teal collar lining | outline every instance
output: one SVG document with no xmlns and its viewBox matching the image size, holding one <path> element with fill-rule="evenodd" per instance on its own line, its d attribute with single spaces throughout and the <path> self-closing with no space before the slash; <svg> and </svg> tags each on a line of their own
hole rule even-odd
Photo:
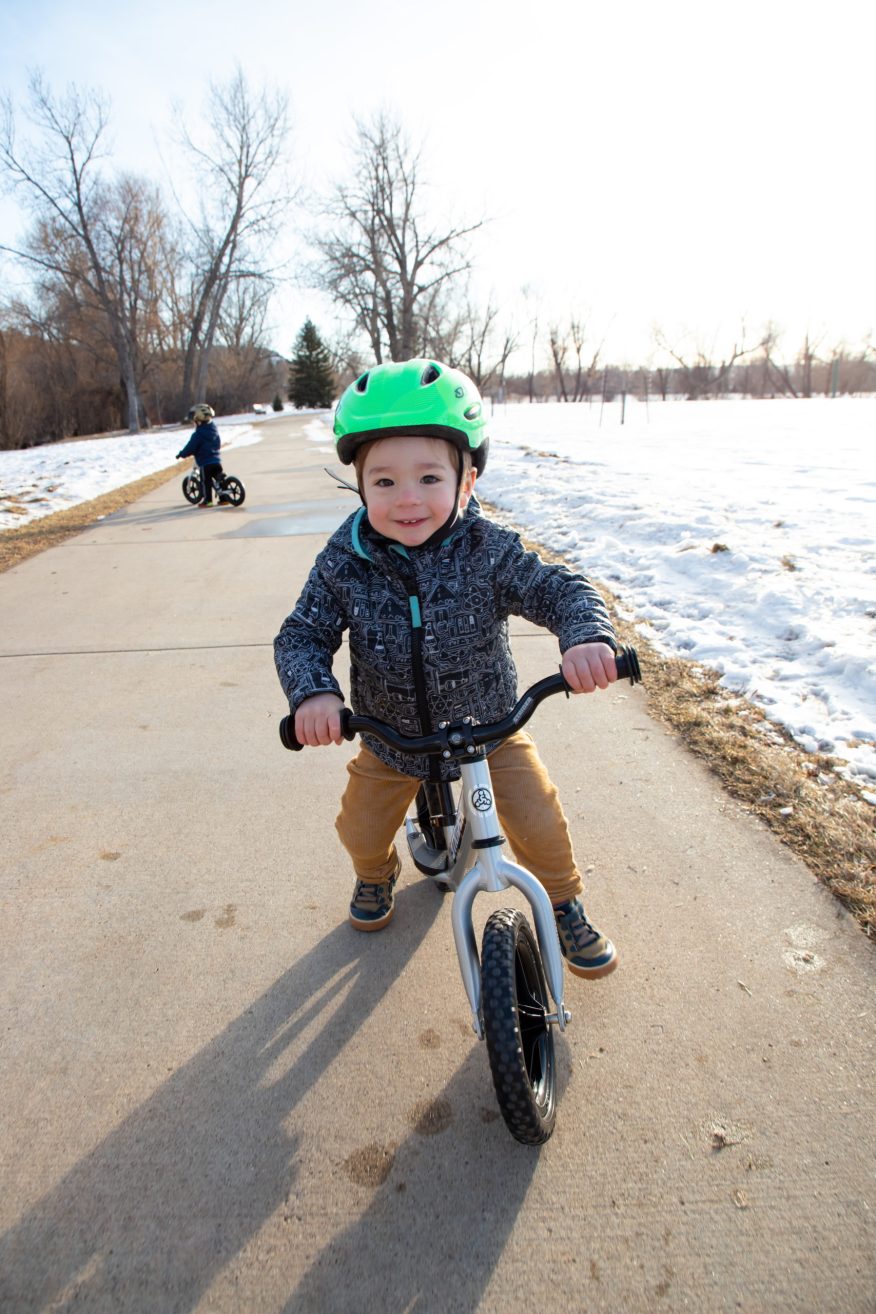
<svg viewBox="0 0 876 1314">
<path fill-rule="evenodd" d="M 363 506 L 356 511 L 351 529 L 351 539 L 353 548 L 357 555 L 365 560 L 374 561 L 362 540 L 361 533 L 361 527 L 367 515 L 367 509 Z M 404 545 L 387 540 L 390 549 L 406 559 L 410 559 L 410 554 Z M 460 528 L 463 517 L 460 518 L 440 545 L 443 549 L 456 535 Z"/>
</svg>

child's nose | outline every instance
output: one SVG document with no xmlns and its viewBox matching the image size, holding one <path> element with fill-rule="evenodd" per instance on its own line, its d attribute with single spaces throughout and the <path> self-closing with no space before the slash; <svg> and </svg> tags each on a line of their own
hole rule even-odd
<svg viewBox="0 0 876 1314">
<path fill-rule="evenodd" d="M 411 503 L 419 500 L 419 487 L 416 482 L 412 484 L 406 483 L 402 485 L 399 490 L 399 501 L 403 503 Z"/>
</svg>

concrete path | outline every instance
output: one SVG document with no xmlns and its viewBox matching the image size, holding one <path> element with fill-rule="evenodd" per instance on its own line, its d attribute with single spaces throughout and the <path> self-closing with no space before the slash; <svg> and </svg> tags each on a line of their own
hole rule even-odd
<svg viewBox="0 0 876 1314">
<path fill-rule="evenodd" d="M 287 755 L 276 737 L 283 706 L 270 645 L 326 535 L 355 503 L 322 473 L 333 454 L 307 437 L 309 418 L 266 422 L 263 442 L 225 457 L 249 489 L 243 509 L 206 513 L 186 506 L 176 480 L 77 538 L 0 576 L 2 796 L 0 1308 L 4 1311 L 364 1311 L 726 1311 L 855 1314 L 876 1309 L 876 1180 L 874 1174 L 874 949 L 803 866 L 724 794 L 714 779 L 647 714 L 647 692 L 624 685 L 603 696 L 546 702 L 531 725 L 563 794 L 589 884 L 589 910 L 620 946 L 621 970 L 600 983 L 569 983 L 573 1021 L 560 1043 L 562 1091 L 556 1134 L 540 1151 L 515 1144 L 497 1116 L 485 1050 L 473 1037 L 453 951 L 448 904 L 406 864 L 394 924 L 379 936 L 358 936 L 345 922 L 351 879 L 332 825 L 350 746 Z M 555 641 L 520 623 L 513 626 L 522 684 L 556 669 Z"/>
</svg>

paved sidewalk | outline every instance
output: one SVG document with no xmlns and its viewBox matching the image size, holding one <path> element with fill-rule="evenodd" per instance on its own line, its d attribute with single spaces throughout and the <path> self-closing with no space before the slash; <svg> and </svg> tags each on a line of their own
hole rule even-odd
<svg viewBox="0 0 876 1314">
<path fill-rule="evenodd" d="M 562 1091 L 555 1137 L 539 1151 L 515 1144 L 497 1115 L 485 1050 L 472 1036 L 444 900 L 405 862 L 394 923 L 381 935 L 360 936 L 345 924 L 351 879 L 332 825 L 351 746 L 287 755 L 276 737 L 283 706 L 270 644 L 328 533 L 356 503 L 323 472 L 333 452 L 313 439 L 313 417 L 266 421 L 262 443 L 222 455 L 249 491 L 241 510 L 194 511 L 174 481 L 65 544 L 0 575 L 0 718 L 3 820 L 0 1067 L 0 1310 L 18 1311 L 415 1311 L 723 1311 L 863 1314 L 876 1308 L 874 948 L 813 879 L 647 712 L 647 691 L 618 685 L 608 695 L 544 703 L 530 726 L 560 787 L 589 884 L 588 908 L 620 947 L 621 969 L 600 983 L 569 982 L 572 1023 L 559 1043 Z M 557 668 L 556 642 L 521 622 L 512 626 L 522 685 Z"/>
</svg>

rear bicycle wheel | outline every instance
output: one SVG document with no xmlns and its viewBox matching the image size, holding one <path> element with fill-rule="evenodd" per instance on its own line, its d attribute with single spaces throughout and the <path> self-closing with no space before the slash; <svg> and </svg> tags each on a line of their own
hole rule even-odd
<svg viewBox="0 0 876 1314">
<path fill-rule="evenodd" d="M 183 495 L 189 503 L 196 504 L 201 498 L 201 491 L 202 485 L 199 476 L 193 473 L 185 476 L 182 482 L 182 487 Z"/>
<path fill-rule="evenodd" d="M 441 795 L 437 791 L 438 787 L 430 782 L 423 782 L 418 791 L 415 802 L 417 822 L 424 839 L 430 848 L 437 852 L 445 852 L 447 848 L 444 834 L 440 827 L 433 826 L 432 817 L 441 815 L 443 811 Z M 434 876 L 430 878 L 437 889 L 443 894 L 449 893 L 451 888 L 448 883 Z"/>
<path fill-rule="evenodd" d="M 484 931 L 481 960 L 482 1003 L 486 1043 L 497 1100 L 505 1122 L 513 1137 L 523 1144 L 536 1145 L 546 1142 L 554 1130 L 556 1111 L 556 1065 L 553 1029 L 547 1019 L 551 1010 L 546 980 L 537 941 L 527 919 L 520 911 L 505 908 L 491 914 Z"/>
<path fill-rule="evenodd" d="M 242 505 L 245 499 L 245 488 L 241 481 L 237 477 L 229 476 L 226 479 L 224 489 L 220 489 L 220 495 L 224 494 L 228 497 L 232 505 L 236 507 Z"/>
</svg>

